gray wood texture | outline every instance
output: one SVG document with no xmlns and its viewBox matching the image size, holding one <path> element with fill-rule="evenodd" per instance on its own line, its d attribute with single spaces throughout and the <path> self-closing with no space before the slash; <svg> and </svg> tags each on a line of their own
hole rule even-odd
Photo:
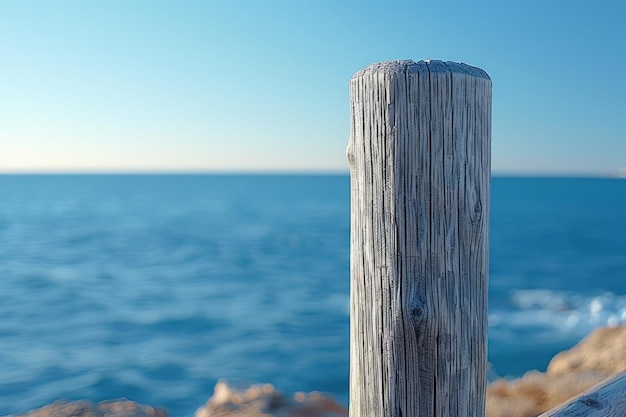
<svg viewBox="0 0 626 417">
<path fill-rule="evenodd" d="M 463 64 L 431 60 L 416 62 L 408 60 L 385 62 L 369 66 L 356 73 L 350 80 L 351 110 L 351 129 L 347 149 L 351 178 L 351 244 L 350 417 L 452 417 L 484 416 L 486 369 L 488 230 L 490 194 L 491 80 L 483 70 Z"/>
<path fill-rule="evenodd" d="M 626 416 L 626 371 L 610 378 L 569 401 L 541 415 L 540 417 L 622 417 Z"/>
</svg>

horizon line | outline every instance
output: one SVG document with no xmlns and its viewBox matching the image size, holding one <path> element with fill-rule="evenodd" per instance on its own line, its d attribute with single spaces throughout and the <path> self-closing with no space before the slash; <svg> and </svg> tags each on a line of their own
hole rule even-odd
<svg viewBox="0 0 626 417">
<path fill-rule="evenodd" d="M 268 176 L 349 176 L 350 172 L 344 169 L 339 170 L 310 169 L 306 170 L 284 169 L 273 170 L 265 169 L 209 170 L 167 170 L 135 170 L 131 169 L 123 170 L 93 170 L 0 170 L 0 176 L 46 176 L 95 175 L 146 176 L 208 175 L 225 176 L 229 175 L 238 176 L 249 176 L 253 175 Z M 531 178 L 591 178 L 626 179 L 620 170 L 609 172 L 535 171 L 514 171 L 492 170 L 491 177 Z"/>
</svg>

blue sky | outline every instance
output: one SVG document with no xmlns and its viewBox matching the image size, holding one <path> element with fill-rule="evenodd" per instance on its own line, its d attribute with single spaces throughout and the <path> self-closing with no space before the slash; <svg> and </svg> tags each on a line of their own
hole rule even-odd
<svg viewBox="0 0 626 417">
<path fill-rule="evenodd" d="M 347 172 L 345 149 L 349 132 L 348 81 L 352 74 L 371 63 L 392 59 L 440 59 L 465 62 L 486 69 L 493 81 L 492 165 L 494 173 L 522 174 L 609 175 L 626 163 L 626 2 L 615 0 L 597 2 L 534 0 L 519 2 L 487 1 L 266 1 L 114 0 L 102 1 L 0 0 L 0 172 L 202 171 L 318 171 Z"/>
</svg>

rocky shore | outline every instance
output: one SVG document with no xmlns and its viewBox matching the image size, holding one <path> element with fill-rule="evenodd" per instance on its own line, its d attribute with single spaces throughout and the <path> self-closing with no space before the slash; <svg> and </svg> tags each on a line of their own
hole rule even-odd
<svg viewBox="0 0 626 417">
<path fill-rule="evenodd" d="M 626 326 L 597 329 L 573 348 L 555 355 L 545 372 L 531 371 L 518 380 L 496 380 L 487 388 L 487 417 L 534 417 L 556 406 L 614 374 L 626 370 Z M 348 415 L 347 409 L 328 396 L 318 393 L 297 393 L 292 396 L 283 395 L 270 384 L 245 384 L 220 381 L 215 386 L 213 396 L 197 410 L 194 417 L 343 417 Z M 167 411 L 122 399 L 94 404 L 86 401 L 58 402 L 24 414 L 19 417 L 167 417 Z"/>
<path fill-rule="evenodd" d="M 500 380 L 494 382 L 487 388 L 487 417 L 534 417 L 558 405 L 609 377 L 626 369 L 626 326 L 614 327 L 597 329 L 572 348 L 556 355 L 549 363 L 546 372 L 530 371 L 521 378 L 512 381 Z"/>
</svg>

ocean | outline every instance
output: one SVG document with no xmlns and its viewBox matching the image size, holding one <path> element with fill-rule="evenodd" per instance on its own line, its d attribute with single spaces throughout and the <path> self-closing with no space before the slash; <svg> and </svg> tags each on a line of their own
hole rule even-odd
<svg viewBox="0 0 626 417">
<path fill-rule="evenodd" d="M 25 412 L 60 399 L 99 401 L 122 397 L 167 409 L 172 417 L 189 417 L 208 399 L 218 378 L 270 383 L 286 393 L 317 390 L 328 393 L 347 406 L 349 361 L 349 176 L 337 175 L 0 175 L 0 415 Z M 599 325 L 626 324 L 626 180 L 573 178 L 494 178 L 492 184 L 489 301 L 489 378 L 520 376 L 529 369 L 544 370 L 552 355 L 574 344 Z"/>
</svg>

